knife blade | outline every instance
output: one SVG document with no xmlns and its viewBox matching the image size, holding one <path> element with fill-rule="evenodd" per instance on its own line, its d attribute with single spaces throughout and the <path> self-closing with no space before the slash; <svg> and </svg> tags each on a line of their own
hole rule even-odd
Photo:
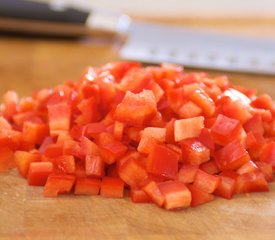
<svg viewBox="0 0 275 240">
<path fill-rule="evenodd" d="M 6 31 L 42 34 L 44 35 L 67 36 L 77 36 L 98 35 L 106 37 L 114 36 L 127 37 L 127 38 L 119 52 L 119 56 L 123 59 L 134 60 L 150 63 L 155 63 L 168 62 L 182 64 L 189 67 L 252 73 L 275 75 L 275 42 L 267 39 L 263 40 L 225 35 L 214 33 L 193 28 L 171 26 L 160 24 L 151 24 L 144 22 L 132 21 L 127 15 L 112 11 L 103 9 L 91 8 L 80 8 L 77 6 L 71 6 L 63 2 L 57 1 L 53 1 L 49 4 L 22 0 L 0 0 L 0 29 Z"/>
</svg>

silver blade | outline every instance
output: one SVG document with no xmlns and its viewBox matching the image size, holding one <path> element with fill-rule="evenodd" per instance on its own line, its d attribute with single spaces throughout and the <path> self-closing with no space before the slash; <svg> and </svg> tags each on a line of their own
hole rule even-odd
<svg viewBox="0 0 275 240">
<path fill-rule="evenodd" d="M 124 59 L 135 60 L 152 63 L 170 62 L 180 64 L 191 67 L 222 70 L 240 72 L 258 73 L 275 75 L 275 41 L 236 37 L 211 33 L 204 31 L 187 28 L 174 27 L 163 25 L 149 24 L 134 22 L 131 27 L 129 37 L 126 43 L 122 48 L 120 52 L 120 57 Z"/>
</svg>

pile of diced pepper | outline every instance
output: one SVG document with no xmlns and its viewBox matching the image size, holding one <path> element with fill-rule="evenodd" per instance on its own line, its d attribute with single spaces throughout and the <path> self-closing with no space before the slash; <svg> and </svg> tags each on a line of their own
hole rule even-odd
<svg viewBox="0 0 275 240">
<path fill-rule="evenodd" d="M 226 76 L 211 77 L 204 73 L 186 73 L 181 66 L 169 64 L 143 67 L 138 62 L 113 62 L 97 68 L 89 67 L 78 81 L 70 81 L 52 88 L 35 91 L 32 96 L 19 98 L 16 92 L 8 91 L 3 97 L 0 112 L 0 171 L 6 171 L 16 167 L 21 176 L 27 179 L 29 186 L 44 186 L 44 197 L 54 197 L 66 193 L 72 193 L 76 195 L 100 195 L 104 197 L 123 198 L 128 188 L 131 200 L 136 203 L 153 203 L 168 210 L 194 207 L 213 200 L 216 196 L 230 199 L 236 194 L 269 191 L 268 182 L 272 181 L 275 167 L 275 106 L 271 97 L 266 94 L 256 96 L 256 90 L 230 84 Z"/>
</svg>

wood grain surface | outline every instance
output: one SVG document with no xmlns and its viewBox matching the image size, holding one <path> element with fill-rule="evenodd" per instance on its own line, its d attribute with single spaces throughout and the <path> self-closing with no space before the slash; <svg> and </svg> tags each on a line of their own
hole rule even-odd
<svg viewBox="0 0 275 240">
<path fill-rule="evenodd" d="M 193 209 L 193 208 L 176 212 L 168 212 L 149 204 L 132 204 L 129 198 L 119 199 L 109 199 L 97 197 L 76 197 L 68 195 L 53 199 L 43 198 L 42 193 L 42 188 L 28 186 L 25 181 L 14 171 L 0 175 L 0 239 L 122 239 L 201 239 L 205 240 L 226 239 L 256 239 L 262 240 L 275 238 L 275 183 L 270 185 L 270 192 L 236 196 L 230 201 L 219 198 L 212 202 Z M 5 36 L 0 36 L 0 95 L 9 89 L 15 89 L 22 96 L 30 95 L 33 90 L 58 84 L 68 80 L 73 80 L 78 78 L 86 66 L 91 65 L 97 66 L 117 59 L 117 46 L 88 40 L 72 40 L 40 39 Z M 228 74 L 232 82 L 249 87 L 256 88 L 260 93 L 267 92 L 275 99 L 275 78 L 273 77 L 238 74 Z M 234 25 L 226 26 L 214 24 L 201 23 L 202 27 L 208 27 L 232 32 Z M 260 26 L 253 28 L 253 22 L 242 25 L 245 30 L 250 29 L 252 34 L 262 30 Z M 275 36 L 273 22 L 270 26 L 269 35 Z M 238 33 L 240 28 L 240 23 L 236 29 Z M 212 74 L 220 74 L 218 71 Z"/>
</svg>

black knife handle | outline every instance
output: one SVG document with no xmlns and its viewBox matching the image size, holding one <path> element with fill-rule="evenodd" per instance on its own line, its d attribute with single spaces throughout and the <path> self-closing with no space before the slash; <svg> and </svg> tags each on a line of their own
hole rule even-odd
<svg viewBox="0 0 275 240">
<path fill-rule="evenodd" d="M 46 3 L 35 2 L 22 0 L 0 0 L 0 17 L 9 18 L 13 18 L 27 20 L 35 20 L 52 22 L 67 23 L 81 24 L 85 24 L 90 12 L 76 9 L 68 7 L 64 7 L 58 8 Z"/>
</svg>

